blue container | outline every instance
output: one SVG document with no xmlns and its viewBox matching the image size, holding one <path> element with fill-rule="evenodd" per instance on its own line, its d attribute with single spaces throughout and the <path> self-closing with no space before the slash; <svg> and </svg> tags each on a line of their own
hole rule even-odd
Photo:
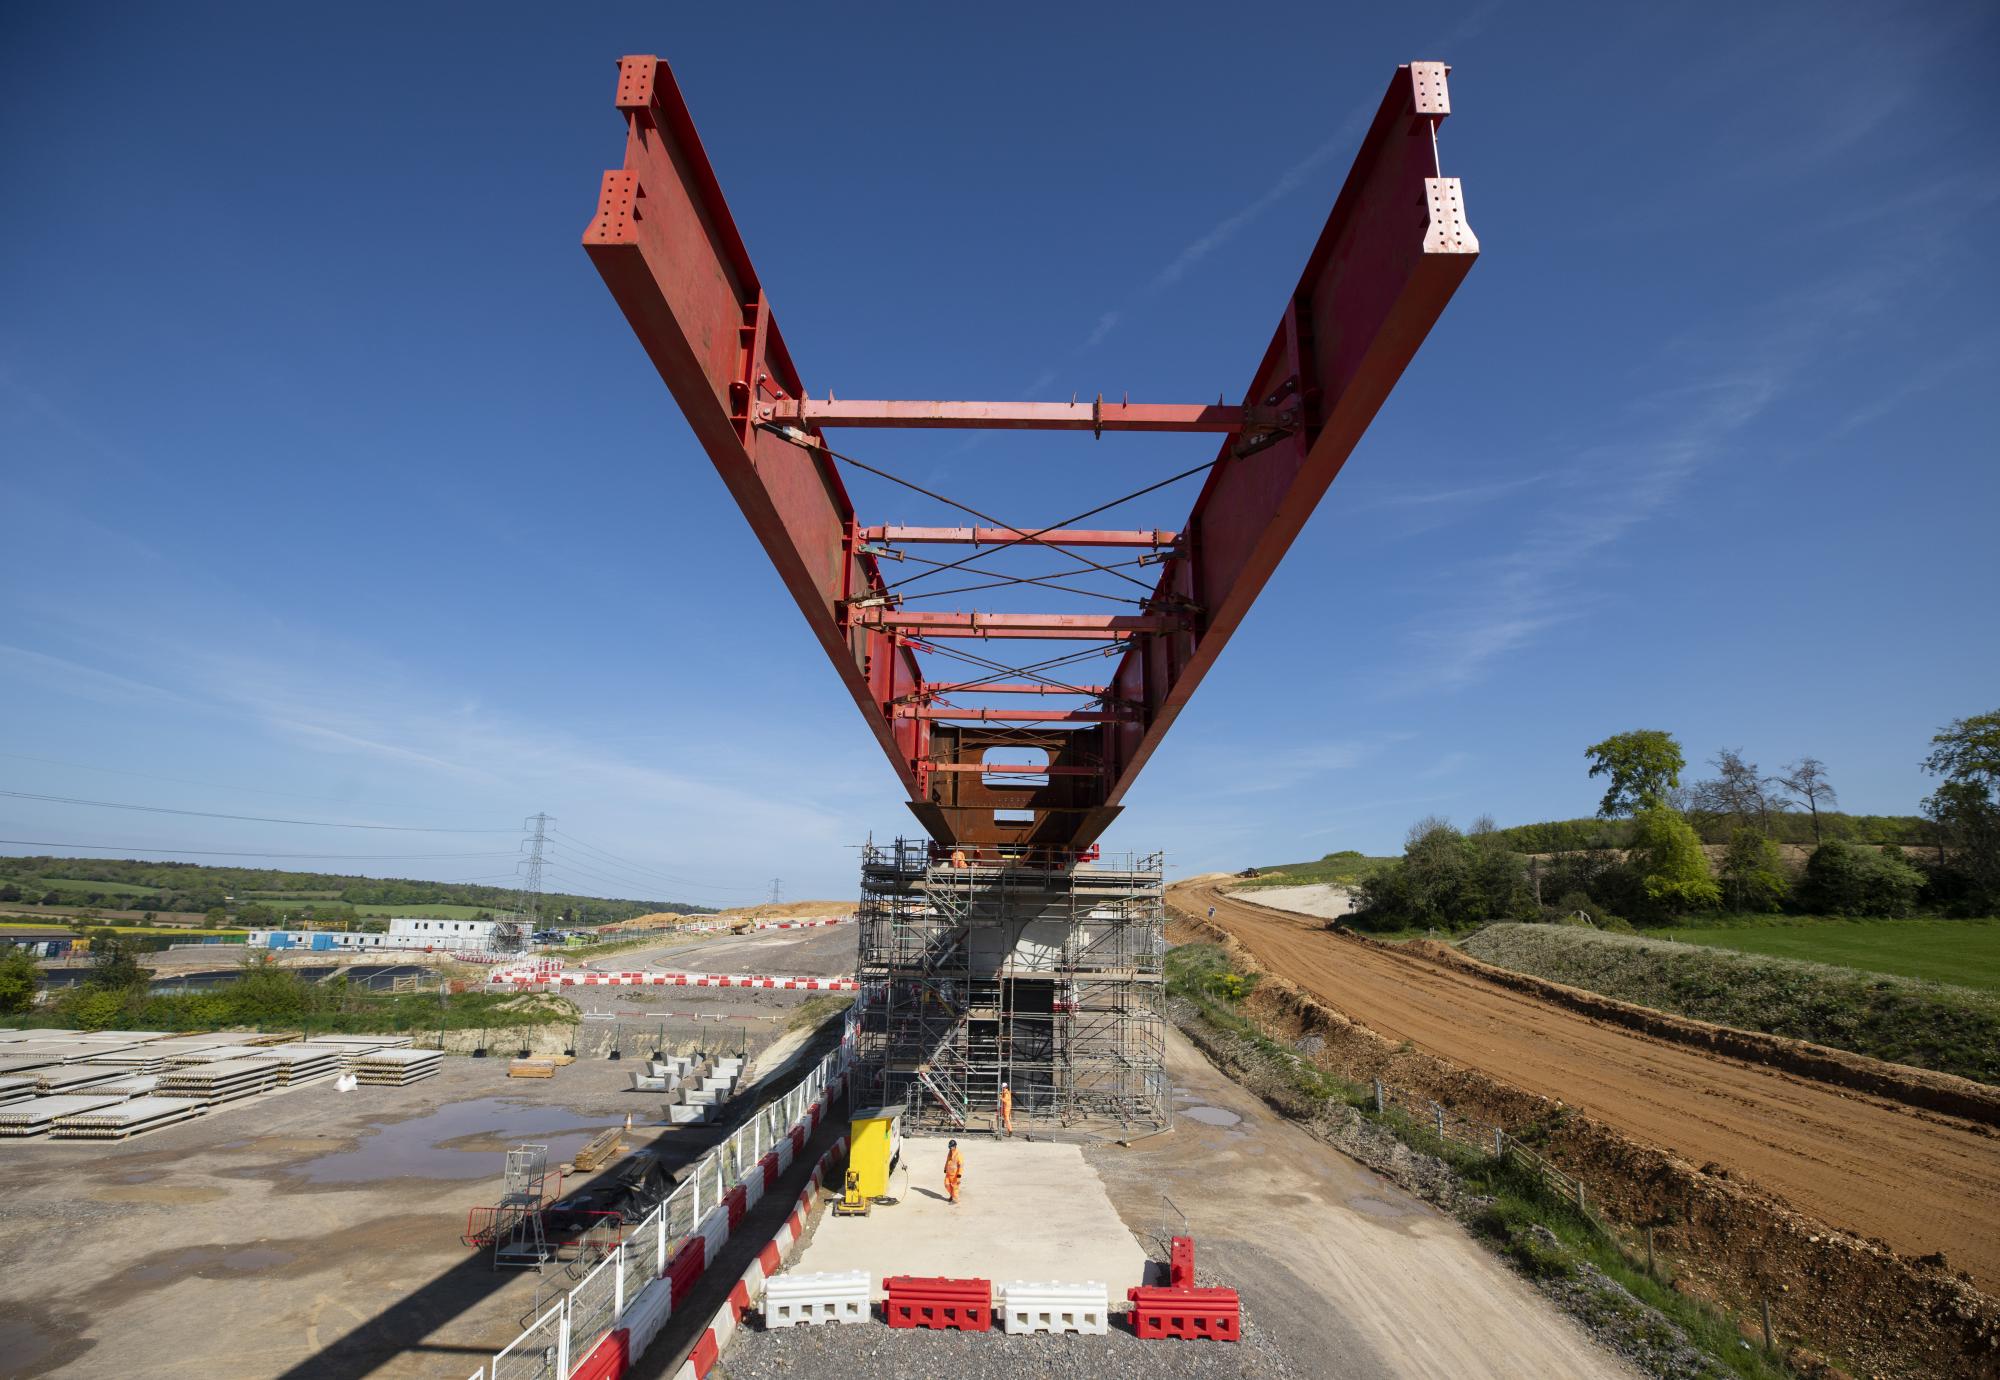
<svg viewBox="0 0 2000 1380">
<path fill-rule="evenodd" d="M 317 933 L 312 936 L 311 947 L 314 951 L 332 950 L 336 947 L 335 936 L 329 933 Z"/>
<path fill-rule="evenodd" d="M 292 947 L 291 935 L 284 932 L 273 932 L 269 940 L 269 949 L 287 949 Z"/>
</svg>

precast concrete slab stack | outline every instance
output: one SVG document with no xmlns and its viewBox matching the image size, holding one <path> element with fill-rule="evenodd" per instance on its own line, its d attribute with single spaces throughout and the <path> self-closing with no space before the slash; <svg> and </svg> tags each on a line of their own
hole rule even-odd
<svg viewBox="0 0 2000 1380">
<path fill-rule="evenodd" d="M 52 1127 L 56 1118 L 119 1104 L 121 1099 L 114 1097 L 98 1097 L 83 1095 L 67 1095 L 36 1098 L 0 1107 L 0 1137 L 19 1138 L 41 1135 Z"/>
<path fill-rule="evenodd" d="M 205 1105 L 195 1099 L 149 1096 L 56 1117 L 49 1133 L 52 1139 L 120 1140 L 203 1114 Z"/>
<path fill-rule="evenodd" d="M 403 1048 L 385 1048 L 363 1051 L 352 1062 L 352 1069 L 360 1083 L 401 1086 L 434 1076 L 441 1070 L 443 1056 L 440 1051 Z"/>
<path fill-rule="evenodd" d="M 35 1078 L 23 1076 L 0 1076 L 0 1105 L 23 1100 L 36 1096 L 38 1091 Z"/>
<path fill-rule="evenodd" d="M 221 1060 L 168 1068 L 160 1077 L 157 1096 L 200 1099 L 209 1106 L 263 1092 L 276 1085 L 279 1065 L 274 1059 L 223 1059 Z"/>
<path fill-rule="evenodd" d="M 277 1086 L 295 1086 L 336 1075 L 344 1064 L 338 1048 L 295 1043 L 267 1046 L 227 1046 L 208 1053 L 231 1059 L 255 1059 L 276 1060 L 278 1065 Z"/>
<path fill-rule="evenodd" d="M 148 1096 L 156 1091 L 160 1079 L 154 1074 L 127 1074 L 91 1086 L 90 1091 L 91 1095 L 116 1096 L 127 1099 Z"/>
<path fill-rule="evenodd" d="M 78 1092 L 121 1076 L 122 1071 L 115 1068 L 87 1063 L 72 1065 L 49 1066 L 33 1071 L 38 1091 L 49 1095 Z"/>
</svg>

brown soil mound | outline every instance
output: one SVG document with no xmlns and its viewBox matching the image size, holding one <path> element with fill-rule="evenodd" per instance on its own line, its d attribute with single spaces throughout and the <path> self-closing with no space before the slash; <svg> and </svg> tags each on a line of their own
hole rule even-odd
<svg viewBox="0 0 2000 1380">
<path fill-rule="evenodd" d="M 1985 1119 L 1950 1114 L 1923 1101 L 1960 1095 L 1932 1075 L 1786 1041 L 1742 1045 L 1716 1027 L 1644 1013 L 1669 1024 L 1648 1025 L 1609 1007 L 1587 1012 L 1589 994 L 1501 984 L 1461 963 L 1325 930 L 1311 920 L 1235 900 L 1204 884 L 1174 889 L 1182 921 L 1278 979 L 1261 983 L 1250 1004 L 1260 1018 L 1325 1040 L 1314 1060 L 1354 1080 L 1375 1077 L 1459 1114 L 1531 1135 L 1620 1222 L 1656 1226 L 1656 1243 L 1680 1260 L 1683 1286 L 1749 1308 L 1769 1297 L 1778 1316 L 1846 1366 L 1899 1375 L 1992 1375 L 2000 1361 L 2000 1305 L 1972 1285 L 2000 1283 L 2000 1140 Z M 1873 1078 L 1899 1096 L 1853 1087 L 1855 1078 Z M 1193 918 L 1213 904 L 1218 928 Z M 1816 1063 L 1832 1055 L 1856 1068 Z"/>
</svg>

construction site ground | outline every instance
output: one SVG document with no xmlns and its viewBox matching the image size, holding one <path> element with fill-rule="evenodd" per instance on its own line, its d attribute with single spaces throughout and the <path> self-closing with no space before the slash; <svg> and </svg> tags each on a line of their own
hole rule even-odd
<svg viewBox="0 0 2000 1380">
<path fill-rule="evenodd" d="M 1407 950 L 1342 936 L 1311 917 L 1286 914 L 1229 896 L 1215 881 L 1195 881 L 1169 895 L 1188 914 L 1200 916 L 1214 905 L 1214 919 L 1262 965 L 1373 1032 L 1529 1092 L 1562 1101 L 1640 1142 L 1750 1182 L 1813 1218 L 1883 1242 L 1909 1257 L 1938 1252 L 1990 1293 L 2000 1284 L 2000 1139 L 1988 1125 L 1819 1081 L 1781 1068 L 1620 1026 Z"/>
<path fill-rule="evenodd" d="M 656 1147 L 670 1173 L 701 1155 L 746 1113 L 804 1069 L 776 1072 L 807 1040 L 785 1024 L 807 993 L 682 988 L 653 1000 L 631 1001 L 631 988 L 576 989 L 578 1004 L 630 1024 L 626 1059 L 584 1058 L 544 1080 L 508 1079 L 506 1058 L 447 1057 L 439 1076 L 405 1087 L 369 1086 L 342 1095 L 324 1082 L 231 1104 L 126 1143 L 0 1141 L 0 1374 L 22 1378 L 56 1372 L 250 1378 L 400 1376 L 462 1380 L 518 1334 L 537 1297 L 535 1273 L 492 1270 L 489 1254 L 460 1244 L 469 1210 L 498 1198 L 505 1149 L 523 1140 L 549 1144 L 552 1163 L 566 1159 L 595 1132 L 636 1119 L 627 1148 Z M 716 1124 L 671 1129 L 646 1123 L 662 1119 L 663 1097 L 627 1090 L 644 1042 L 664 1022 L 672 1041 L 751 1050 L 751 1075 Z M 672 961 L 708 971 L 852 971 L 853 929 L 844 927 L 675 943 Z M 638 966 L 662 955 L 621 954 L 611 966 Z M 553 1271 L 539 1281 L 548 1291 L 568 1282 Z"/>
<path fill-rule="evenodd" d="M 959 1202 L 950 1202 L 943 1183 L 946 1136 L 906 1136 L 899 1169 L 891 1178 L 895 1205 L 874 1207 L 866 1217 L 826 1217 L 794 1269 L 803 1272 L 868 1270 L 876 1299 L 884 1296 L 882 1280 L 895 1275 L 926 1277 L 986 1277 L 996 1280 L 1093 1280 L 1107 1285 L 1111 1298 L 1122 1301 L 1126 1288 L 1146 1282 L 1147 1253 L 1121 1222 L 1081 1144 L 965 1136 L 960 1147 L 967 1164 Z"/>
<path fill-rule="evenodd" d="M 739 1332 L 722 1358 L 728 1380 L 804 1374 L 870 1380 L 916 1375 L 1133 1377 L 1234 1375 L 1389 1380 L 1538 1376 L 1576 1380 L 1630 1380 L 1634 1373 L 1446 1217 L 1300 1129 L 1221 1073 L 1177 1031 L 1168 1031 L 1167 1067 L 1176 1103 L 1174 1129 L 1130 1144 L 1054 1145 L 1032 1156 L 982 1134 L 965 1136 L 964 1207 L 941 1204 L 941 1140 L 909 1140 L 914 1213 L 904 1201 L 854 1222 L 823 1218 L 795 1270 L 873 1267 L 900 1273 L 939 1272 L 1063 1280 L 1096 1278 L 1114 1268 L 1076 1246 L 1080 1232 L 1117 1236 L 1113 1260 L 1128 1272 L 1144 1253 L 1163 1260 L 1162 1237 L 1185 1230 L 1196 1239 L 1199 1282 L 1237 1287 L 1246 1317 L 1244 1344 L 1142 1342 L 1115 1327 L 1111 1337 L 1013 1337 L 890 1330 L 883 1324 Z M 1133 1279 L 1107 1279 L 1116 1308 Z M 880 1240 L 867 1252 L 854 1244 L 871 1233 Z"/>
</svg>

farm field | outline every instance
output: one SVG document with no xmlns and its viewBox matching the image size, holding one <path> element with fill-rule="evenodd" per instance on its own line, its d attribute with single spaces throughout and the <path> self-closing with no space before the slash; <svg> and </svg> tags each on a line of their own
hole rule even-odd
<svg viewBox="0 0 2000 1380">
<path fill-rule="evenodd" d="M 1647 931 L 1647 936 L 1771 956 L 1792 958 L 2000 992 L 2000 919 L 1958 920 L 1911 920 L 1821 920 L 1802 923 L 1709 928 L 1687 927 Z"/>
</svg>

